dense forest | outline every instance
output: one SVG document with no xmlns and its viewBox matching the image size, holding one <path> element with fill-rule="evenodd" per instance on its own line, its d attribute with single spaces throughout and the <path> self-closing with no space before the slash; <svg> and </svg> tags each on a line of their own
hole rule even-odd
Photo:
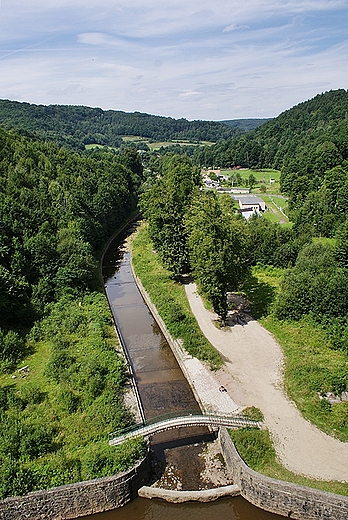
<svg viewBox="0 0 348 520">
<path fill-rule="evenodd" d="M 13 129 L 25 135 L 37 137 L 38 139 L 54 141 L 59 144 L 79 149 L 84 149 L 86 144 L 94 144 L 118 148 L 122 142 L 122 136 L 138 136 L 156 141 L 181 140 L 188 140 L 192 142 L 208 141 L 213 142 L 232 137 L 248 129 L 240 128 L 235 125 L 230 126 L 219 122 L 205 121 L 191 121 L 166 117 L 155 116 L 139 112 L 129 113 L 111 110 L 104 111 L 99 108 L 91 108 L 83 106 L 37 105 L 6 100 L 0 100 L 0 126 L 6 129 Z"/>
<path fill-rule="evenodd" d="M 254 168 L 273 168 L 282 170 L 282 190 L 291 196 L 296 194 L 296 190 L 300 191 L 300 181 L 303 193 L 308 193 L 312 188 L 316 189 L 323 177 L 325 171 L 338 165 L 347 165 L 348 155 L 347 135 L 348 131 L 348 91 L 342 89 L 321 94 L 284 112 L 277 117 L 267 122 L 255 130 L 233 140 L 221 141 L 214 146 L 208 147 L 204 151 L 197 150 L 195 160 L 197 164 L 209 166 L 230 167 L 239 166 Z"/>
<path fill-rule="evenodd" d="M 254 168 L 273 168 L 281 170 L 281 191 L 289 197 L 291 217 L 296 226 L 309 227 L 318 235 L 331 236 L 344 219 L 346 204 L 346 171 L 348 167 L 348 91 L 342 89 L 321 94 L 284 112 L 255 130 L 233 140 L 222 140 L 215 145 L 194 152 L 193 157 L 194 163 L 202 166 L 229 167 L 240 166 Z"/>
<path fill-rule="evenodd" d="M 116 345 L 109 310 L 102 292 L 99 271 L 100 250 L 108 239 L 137 209 L 137 194 L 143 179 L 142 165 L 136 150 L 129 150 L 120 157 L 109 151 L 97 151 L 83 155 L 60 148 L 56 144 L 34 141 L 0 129 L 0 369 L 2 373 L 0 393 L 0 455 L 1 497 L 108 474 L 126 468 L 134 456 L 139 456 L 139 447 L 131 446 L 122 451 L 108 449 L 107 433 L 132 422 L 132 417 L 123 404 L 122 396 L 127 378 L 125 363 L 115 350 Z M 17 371 L 25 357 L 28 367 Z"/>
<path fill-rule="evenodd" d="M 225 120 L 221 121 L 226 125 L 238 128 L 243 131 L 246 132 L 252 131 L 265 123 L 271 119 L 267 118 L 259 119 L 257 118 L 252 118 L 248 119 L 241 119 Z"/>
</svg>

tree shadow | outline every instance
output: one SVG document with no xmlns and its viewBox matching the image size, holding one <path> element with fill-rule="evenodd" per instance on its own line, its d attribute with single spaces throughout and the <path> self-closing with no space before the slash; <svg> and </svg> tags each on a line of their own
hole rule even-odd
<svg viewBox="0 0 348 520">
<path fill-rule="evenodd" d="M 251 313 L 254 319 L 258 319 L 265 315 L 269 314 L 273 301 L 274 303 L 276 289 L 269 284 L 260 281 L 255 277 L 251 275 L 243 285 L 243 290 L 251 304 Z"/>
</svg>

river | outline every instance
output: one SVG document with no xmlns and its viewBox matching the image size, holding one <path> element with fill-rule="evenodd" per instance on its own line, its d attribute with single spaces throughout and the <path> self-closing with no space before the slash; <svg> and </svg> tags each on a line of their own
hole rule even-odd
<svg viewBox="0 0 348 520">
<path fill-rule="evenodd" d="M 130 255 L 125 246 L 127 235 L 133 231 L 131 229 L 111 242 L 104 256 L 102 270 L 105 288 L 113 316 L 127 349 L 129 361 L 133 370 L 145 416 L 148 419 L 165 414 L 200 410 L 192 391 L 181 371 L 167 342 L 139 292 L 133 277 L 130 261 Z M 284 518 L 256 508 L 240 497 L 222 499 L 206 504 L 191 502 L 184 504 L 171 504 L 161 500 L 136 499 L 122 508 L 86 517 L 92 520 L 169 520 L 215 520 L 275 520 Z M 162 434 L 155 439 L 155 443 L 163 449 L 169 446 L 174 437 L 192 437 L 191 441 L 197 446 L 203 440 L 207 440 L 208 434 L 207 429 L 197 428 L 187 434 L 183 431 L 175 430 L 169 434 Z M 186 478 L 186 489 L 197 489 L 189 479 L 190 472 L 194 466 L 187 451 L 181 462 L 184 466 L 183 474 Z"/>
</svg>

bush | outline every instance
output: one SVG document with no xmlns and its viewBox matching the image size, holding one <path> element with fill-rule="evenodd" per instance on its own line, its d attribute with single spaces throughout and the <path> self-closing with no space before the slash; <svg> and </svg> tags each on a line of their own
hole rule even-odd
<svg viewBox="0 0 348 520">
<path fill-rule="evenodd" d="M 20 454 L 22 460 L 32 460 L 41 456 L 54 450 L 53 439 L 55 431 L 49 425 L 39 424 L 32 423 L 34 424 L 28 424 L 21 428 Z"/>
<path fill-rule="evenodd" d="M 260 430 L 256 428 L 247 427 L 236 430 L 229 430 L 229 433 L 240 455 L 247 465 L 256 471 L 262 472 L 266 467 L 272 464 L 275 460 L 275 453 L 269 434 L 268 430 Z"/>
<path fill-rule="evenodd" d="M 53 351 L 53 352 L 45 370 L 46 377 L 56 382 L 56 383 L 65 382 L 69 379 L 69 371 L 71 371 L 71 368 L 75 361 L 75 359 L 66 351 Z"/>
<path fill-rule="evenodd" d="M 11 372 L 19 360 L 23 358 L 26 353 L 25 342 L 23 338 L 16 332 L 12 330 L 6 332 L 0 328 L 0 369 L 5 372 Z"/>
</svg>

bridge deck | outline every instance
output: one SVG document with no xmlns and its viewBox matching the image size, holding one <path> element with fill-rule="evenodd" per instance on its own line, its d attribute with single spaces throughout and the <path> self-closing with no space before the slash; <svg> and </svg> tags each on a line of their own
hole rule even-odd
<svg viewBox="0 0 348 520">
<path fill-rule="evenodd" d="M 175 428 L 186 427 L 201 425 L 210 426 L 226 426 L 234 429 L 248 426 L 260 428 L 262 423 L 237 416 L 198 415 L 190 415 L 165 419 L 154 423 L 136 426 L 131 430 L 119 435 L 111 434 L 116 436 L 110 439 L 109 444 L 114 446 L 122 443 L 127 440 L 140 436 L 149 437 L 155 434 Z"/>
</svg>

